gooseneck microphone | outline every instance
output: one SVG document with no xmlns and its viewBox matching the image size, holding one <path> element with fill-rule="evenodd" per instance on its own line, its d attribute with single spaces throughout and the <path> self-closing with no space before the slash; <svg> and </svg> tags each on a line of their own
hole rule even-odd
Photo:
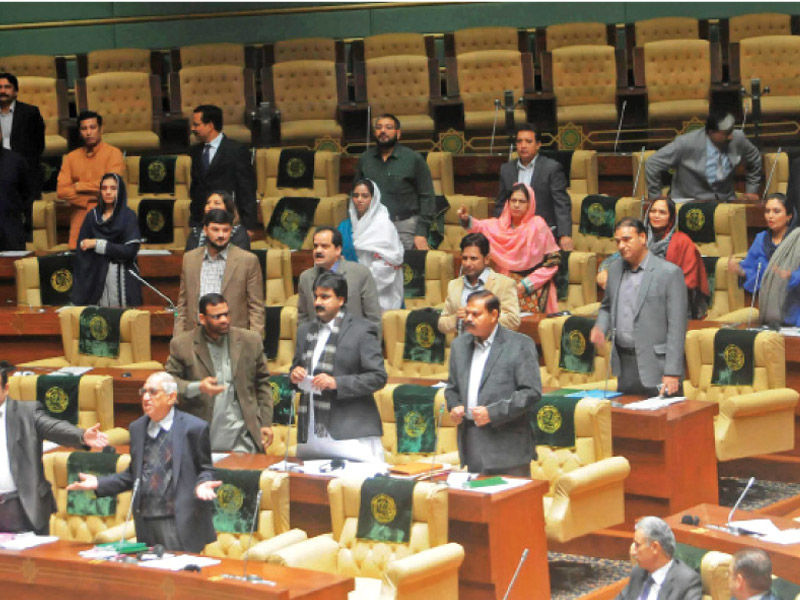
<svg viewBox="0 0 800 600">
<path fill-rule="evenodd" d="M 742 501 L 755 482 L 755 477 L 751 477 L 745 487 L 743 491 L 737 500 L 730 512 L 726 523 L 726 527 L 732 532 L 738 534 L 742 531 L 735 527 L 732 527 L 731 524 L 734 514 Z"/>
<path fill-rule="evenodd" d="M 126 268 L 127 272 L 154 292 L 160 297 L 165 300 L 168 304 L 169 309 L 175 313 L 177 313 L 177 308 L 171 299 L 142 277 L 132 269 Z"/>
<path fill-rule="evenodd" d="M 124 548 L 125 540 L 125 533 L 131 518 L 134 504 L 140 485 L 140 477 L 137 477 L 134 481 L 129 507 L 123 529 L 121 538 L 117 545 L 117 550 L 120 551 Z"/>
<path fill-rule="evenodd" d="M 521 556 L 520 560 L 512 578 L 506 591 L 503 597 L 503 600 L 508 600 L 512 589 L 515 583 L 523 565 L 527 559 L 529 553 L 529 549 L 525 548 Z"/>
<path fill-rule="evenodd" d="M 443 402 L 440 406 L 438 413 L 438 417 L 434 424 L 435 427 L 434 432 L 434 452 L 432 458 L 431 465 L 430 478 L 432 482 L 433 476 L 435 468 L 435 461 L 438 449 L 438 437 L 439 431 L 441 427 L 441 422 L 444 411 L 445 406 Z"/>
</svg>

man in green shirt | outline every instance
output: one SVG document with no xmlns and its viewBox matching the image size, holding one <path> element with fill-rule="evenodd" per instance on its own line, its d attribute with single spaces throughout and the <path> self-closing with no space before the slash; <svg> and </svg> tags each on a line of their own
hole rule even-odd
<svg viewBox="0 0 800 600">
<path fill-rule="evenodd" d="M 400 122 L 393 114 L 382 114 L 377 118 L 374 130 L 377 147 L 367 149 L 362 155 L 355 171 L 355 181 L 366 178 L 374 181 L 381 193 L 381 201 L 387 208 L 404 247 L 408 249 L 428 250 L 427 237 L 434 217 L 435 207 L 435 197 L 430 171 L 424 158 L 417 152 L 397 142 L 401 136 Z"/>
</svg>

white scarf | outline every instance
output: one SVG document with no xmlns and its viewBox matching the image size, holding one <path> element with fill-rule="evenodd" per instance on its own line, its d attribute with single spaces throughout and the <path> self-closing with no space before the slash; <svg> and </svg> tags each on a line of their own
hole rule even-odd
<svg viewBox="0 0 800 600">
<path fill-rule="evenodd" d="M 364 251 L 379 255 L 383 260 L 395 267 L 403 265 L 404 249 L 396 229 L 390 219 L 388 209 L 380 202 L 381 194 L 379 189 L 373 180 L 374 194 L 369 207 L 363 216 L 359 219 L 355 206 L 351 199 L 349 203 L 349 212 L 353 233 L 353 240 L 356 251 Z"/>
</svg>

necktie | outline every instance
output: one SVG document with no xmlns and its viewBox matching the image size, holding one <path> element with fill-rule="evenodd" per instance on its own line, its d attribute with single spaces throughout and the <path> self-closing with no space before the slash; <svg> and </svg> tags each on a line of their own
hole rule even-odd
<svg viewBox="0 0 800 600">
<path fill-rule="evenodd" d="M 204 171 L 208 170 L 211 160 L 211 145 L 207 143 L 204 147 L 202 157 L 202 164 Z"/>
<path fill-rule="evenodd" d="M 640 595 L 639 596 L 639 600 L 647 600 L 649 594 L 652 586 L 655 582 L 652 576 L 648 576 L 645 582 Z"/>
</svg>

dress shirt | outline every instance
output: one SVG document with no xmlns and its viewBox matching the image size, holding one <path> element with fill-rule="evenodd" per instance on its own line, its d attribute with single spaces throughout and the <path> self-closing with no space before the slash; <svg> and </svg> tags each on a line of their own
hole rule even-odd
<svg viewBox="0 0 800 600">
<path fill-rule="evenodd" d="M 16 101 L 13 101 L 10 106 L 9 110 L 5 112 L 0 111 L 0 129 L 2 132 L 2 144 L 4 148 L 11 150 L 11 138 Z"/>
<path fill-rule="evenodd" d="M 464 285 L 461 296 L 461 306 L 465 306 L 469 295 L 477 291 L 483 290 L 489 277 L 493 272 L 491 268 L 487 267 L 478 275 L 475 285 L 470 283 L 466 275 L 463 276 Z"/>
<path fill-rule="evenodd" d="M 7 440 L 7 421 L 6 417 L 7 411 L 7 402 L 4 401 L 0 408 L 0 493 L 5 493 L 15 491 L 17 487 L 11 471 Z"/>
<path fill-rule="evenodd" d="M 465 418 L 472 420 L 472 415 L 471 410 L 479 405 L 479 390 L 486 362 L 488 358 L 495 337 L 497 332 L 497 325 L 484 343 L 475 339 L 469 377 L 467 399 L 467 405 L 465 409 Z"/>
<path fill-rule="evenodd" d="M 209 293 L 220 293 L 222 288 L 222 284 L 226 267 L 228 250 L 229 246 L 226 246 L 224 250 L 217 252 L 216 257 L 211 257 L 207 246 L 205 250 L 201 268 L 200 287 L 199 296 L 200 298 Z"/>
<path fill-rule="evenodd" d="M 224 134 L 220 132 L 211 142 L 204 144 L 204 151 L 207 146 L 208 148 L 209 166 L 214 158 L 224 136 Z"/>
<path fill-rule="evenodd" d="M 671 559 L 668 563 L 650 574 L 654 582 L 652 585 L 646 598 L 642 598 L 639 600 L 657 600 L 662 586 L 669 570 L 672 566 L 673 562 Z"/>
<path fill-rule="evenodd" d="M 158 435 L 161 429 L 168 432 L 172 426 L 174 418 L 174 406 L 164 418 L 159 421 L 155 421 L 151 419 L 147 426 L 147 434 L 151 439 L 155 439 Z"/>
<path fill-rule="evenodd" d="M 333 324 L 339 313 L 337 313 L 337 316 L 332 319 L 327 323 L 324 323 L 321 328 L 317 337 L 316 345 L 312 357 L 312 361 L 310 367 L 309 375 L 312 375 L 321 356 L 332 332 Z"/>
<path fill-rule="evenodd" d="M 518 158 L 517 165 L 518 173 L 517 182 L 526 184 L 532 186 L 535 163 L 538 156 L 537 154 L 531 161 L 527 166 L 523 165 Z"/>
<path fill-rule="evenodd" d="M 634 271 L 626 261 L 618 293 L 618 300 L 616 320 L 616 344 L 623 347 L 630 348 L 635 347 L 635 341 L 633 336 L 635 313 L 640 286 L 644 276 L 644 271 L 650 256 L 649 251 L 638 267 Z"/>
<path fill-rule="evenodd" d="M 705 172 L 708 183 L 712 186 L 717 182 L 722 181 L 728 178 L 732 170 L 732 166 L 729 157 L 715 146 L 707 136 L 706 139 L 706 159 Z"/>
</svg>

